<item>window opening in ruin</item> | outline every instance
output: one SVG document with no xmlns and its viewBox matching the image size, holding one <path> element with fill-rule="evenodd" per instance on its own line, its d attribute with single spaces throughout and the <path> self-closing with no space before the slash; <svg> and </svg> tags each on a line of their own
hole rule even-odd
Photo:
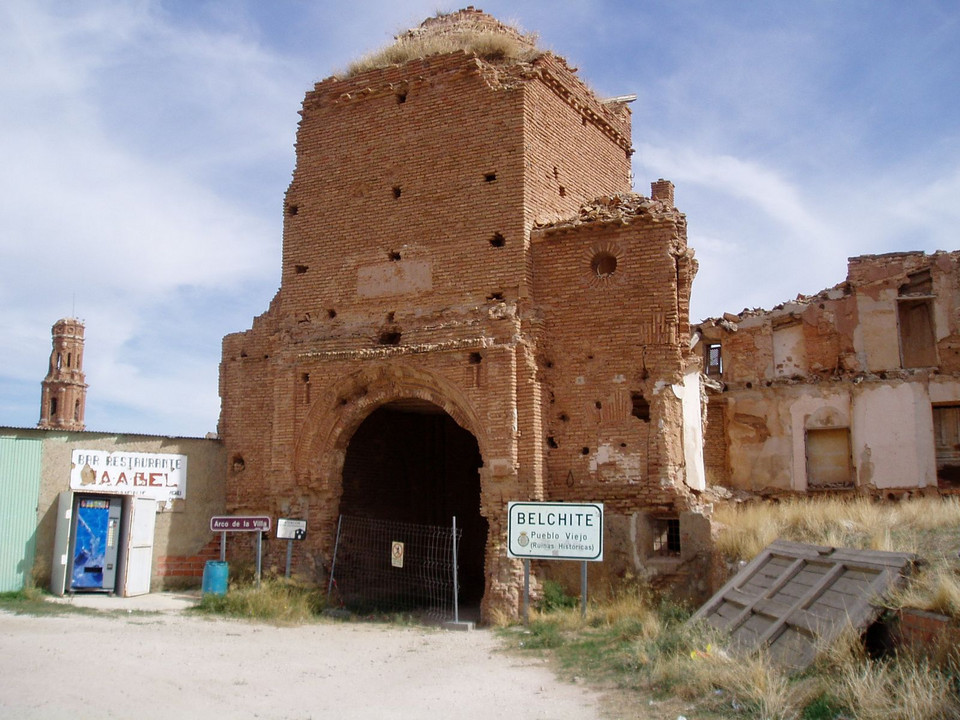
<svg viewBox="0 0 960 720">
<path fill-rule="evenodd" d="M 565 197 L 566 195 L 566 191 L 565 187 L 561 185 L 560 187 L 559 185 L 559 193 L 560 197 Z"/>
<path fill-rule="evenodd" d="M 74 407 L 74 421 L 80 421 L 80 401 L 76 399 Z"/>
<path fill-rule="evenodd" d="M 902 367 L 909 368 L 932 367 L 938 365 L 933 315 L 933 300 L 928 297 L 918 299 L 898 299 L 898 322 Z"/>
<path fill-rule="evenodd" d="M 484 181 L 488 183 L 496 181 L 497 177 L 496 173 L 486 173 L 484 176 Z"/>
<path fill-rule="evenodd" d="M 933 286 L 931 273 L 929 269 L 917 272 L 908 275 L 908 280 L 899 287 L 899 296 L 933 296 Z"/>
<path fill-rule="evenodd" d="M 378 343 L 382 345 L 393 345 L 391 346 L 399 345 L 401 340 L 402 332 L 395 330 L 383 330 L 378 337 Z"/>
<path fill-rule="evenodd" d="M 294 204 L 290 204 L 287 208 L 287 212 L 288 216 L 294 216 L 298 214 L 298 206 Z"/>
<path fill-rule="evenodd" d="M 616 256 L 612 253 L 608 251 L 600 251 L 595 254 L 591 262 L 591 269 L 596 276 L 602 278 L 610 277 L 616 271 L 618 263 Z"/>
<path fill-rule="evenodd" d="M 645 422 L 649 422 L 650 418 L 650 409 L 648 401 L 645 398 L 641 392 L 631 392 L 632 416 L 637 418 Z"/>
<path fill-rule="evenodd" d="M 62 368 L 62 354 L 58 352 L 57 354 L 56 365 L 56 369 L 59 370 Z"/>
<path fill-rule="evenodd" d="M 483 360 L 481 353 L 477 352 L 472 352 L 469 356 L 469 364 L 480 364 Z"/>
<path fill-rule="evenodd" d="M 237 473 L 242 472 L 245 468 L 245 463 L 244 458 L 240 455 L 234 455 L 231 465 L 233 473 Z"/>
<path fill-rule="evenodd" d="M 299 264 L 295 266 L 295 270 L 296 274 L 305 274 L 308 269 L 308 265 Z"/>
<path fill-rule="evenodd" d="M 490 240 L 490 245 L 496 248 L 502 248 L 505 244 L 505 240 L 504 236 L 500 232 L 496 232 Z"/>
<path fill-rule="evenodd" d="M 359 426 L 346 447 L 342 475 L 342 491 L 338 512 L 346 516 L 450 528 L 453 516 L 462 534 L 458 549 L 459 557 L 458 575 L 461 605 L 478 604 L 483 595 L 485 582 L 484 568 L 487 540 L 487 522 L 480 512 L 481 483 L 479 471 L 483 463 L 476 438 L 440 407 L 428 401 L 412 398 L 404 398 L 376 408 Z M 397 573 L 421 571 L 414 558 L 402 569 L 387 568 Z"/>
<path fill-rule="evenodd" d="M 66 362 L 67 369 L 71 367 L 72 358 L 72 354 L 68 352 L 67 359 L 67 364 Z"/>
<path fill-rule="evenodd" d="M 402 193 L 402 188 L 398 185 L 392 187 L 392 189 L 393 197 L 396 199 L 400 198 Z"/>
<path fill-rule="evenodd" d="M 501 301 L 504 299 L 503 292 L 492 292 L 487 298 L 488 300 Z"/>
<path fill-rule="evenodd" d="M 327 313 L 329 319 L 333 319 L 337 317 L 337 311 L 334 309 L 328 309 Z"/>
<path fill-rule="evenodd" d="M 394 262 L 402 260 L 400 252 L 394 251 L 389 251 L 388 256 L 389 260 Z"/>
<path fill-rule="evenodd" d="M 853 488 L 854 482 L 851 455 L 850 428 L 807 429 L 805 441 L 808 490 L 827 489 L 838 489 Z"/>
<path fill-rule="evenodd" d="M 651 522 L 652 527 L 653 543 L 652 549 L 654 555 L 665 556 L 677 556 L 681 554 L 680 518 L 653 518 Z"/>
<path fill-rule="evenodd" d="M 396 96 L 398 104 L 402 104 L 406 102 L 407 98 L 407 93 L 405 92 L 399 92 Z"/>
<path fill-rule="evenodd" d="M 934 406 L 933 411 L 935 451 L 938 485 L 942 488 L 960 488 L 960 405 Z"/>
<path fill-rule="evenodd" d="M 391 323 L 395 322 L 395 311 L 391 311 L 387 313 L 386 318 L 386 322 Z"/>
<path fill-rule="evenodd" d="M 706 345 L 705 350 L 705 370 L 707 375 L 718 375 L 722 374 L 722 356 L 720 343 L 711 343 Z"/>
<path fill-rule="evenodd" d="M 56 418 L 58 407 L 58 400 L 56 397 L 52 397 L 50 403 L 50 414 L 52 418 Z"/>
</svg>

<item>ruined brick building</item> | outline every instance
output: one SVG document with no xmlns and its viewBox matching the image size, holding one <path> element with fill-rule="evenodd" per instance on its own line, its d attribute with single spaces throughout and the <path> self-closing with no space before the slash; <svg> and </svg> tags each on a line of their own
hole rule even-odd
<svg viewBox="0 0 960 720">
<path fill-rule="evenodd" d="M 707 375 L 711 380 L 705 438 L 705 462 L 708 482 L 758 493 L 850 491 L 894 497 L 917 492 L 953 492 L 960 488 L 960 252 L 906 252 L 850 258 L 846 282 L 812 296 L 803 296 L 769 311 L 754 310 L 710 320 L 697 327 Z"/>
<path fill-rule="evenodd" d="M 649 198 L 630 193 L 631 124 L 627 98 L 599 100 L 559 56 L 537 50 L 531 39 L 470 8 L 431 19 L 399 39 L 395 51 L 443 39 L 448 49 L 380 63 L 317 83 L 303 100 L 293 179 L 285 197 L 281 287 L 265 313 L 247 330 L 223 338 L 220 433 L 228 455 L 227 504 L 230 511 L 303 518 L 309 522 L 308 540 L 298 546 L 294 572 L 323 581 L 328 571 L 340 513 L 445 526 L 455 514 L 464 530 L 461 552 L 462 598 L 515 614 L 521 589 L 519 562 L 505 556 L 506 507 L 512 499 L 605 502 L 607 535 L 603 572 L 699 577 L 709 523 L 701 516 L 697 493 L 702 488 L 700 359 L 691 353 L 688 302 L 696 267 L 670 181 L 655 181 Z"/>
</svg>

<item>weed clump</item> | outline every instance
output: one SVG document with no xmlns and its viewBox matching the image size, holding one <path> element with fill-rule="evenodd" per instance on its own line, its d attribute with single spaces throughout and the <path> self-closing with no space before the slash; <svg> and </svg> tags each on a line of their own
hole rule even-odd
<svg viewBox="0 0 960 720">
<path fill-rule="evenodd" d="M 250 585 L 232 586 L 225 595 L 205 594 L 196 608 L 196 612 L 225 615 L 232 617 L 270 621 L 285 624 L 296 624 L 312 619 L 321 613 L 325 605 L 325 598 L 318 588 L 280 579 L 266 579 L 258 587 Z"/>
</svg>

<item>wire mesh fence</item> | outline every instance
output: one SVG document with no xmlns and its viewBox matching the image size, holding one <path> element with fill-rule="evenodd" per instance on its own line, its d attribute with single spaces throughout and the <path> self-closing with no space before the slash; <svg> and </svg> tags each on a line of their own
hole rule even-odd
<svg viewBox="0 0 960 720">
<path fill-rule="evenodd" d="M 461 530 L 450 527 L 441 527 L 356 517 L 340 516 L 329 590 L 343 606 L 356 612 L 383 611 L 421 611 L 440 618 L 448 618 L 454 615 L 455 601 L 455 546 L 459 545 Z"/>
</svg>

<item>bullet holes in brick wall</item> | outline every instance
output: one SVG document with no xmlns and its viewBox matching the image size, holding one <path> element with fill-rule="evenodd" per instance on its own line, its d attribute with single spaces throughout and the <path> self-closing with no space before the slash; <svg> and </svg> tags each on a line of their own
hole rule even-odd
<svg viewBox="0 0 960 720">
<path fill-rule="evenodd" d="M 295 274 L 304 274 L 308 271 L 308 266 L 303 264 L 296 264 L 295 267 Z"/>
<path fill-rule="evenodd" d="M 328 309 L 327 311 L 327 315 L 330 320 L 335 319 L 337 316 L 337 311 L 334 309 Z"/>
<path fill-rule="evenodd" d="M 402 188 L 398 185 L 394 185 L 392 188 L 392 194 L 395 199 L 399 199 L 402 194 Z"/>
<path fill-rule="evenodd" d="M 397 104 L 404 104 L 407 100 L 407 91 L 399 91 L 396 95 Z"/>
<path fill-rule="evenodd" d="M 231 461 L 231 469 L 233 474 L 238 474 L 242 472 L 245 468 L 245 462 L 243 456 L 239 454 L 234 455 Z"/>
<path fill-rule="evenodd" d="M 296 216 L 298 213 L 298 205 L 294 204 L 288 204 L 287 207 L 286 212 L 288 216 Z"/>
<path fill-rule="evenodd" d="M 546 443 L 549 449 L 557 449 L 559 446 L 554 437 L 549 435 L 546 439 Z"/>
<path fill-rule="evenodd" d="M 494 292 L 487 296 L 487 300 L 494 301 L 501 301 L 505 298 L 502 292 Z"/>
<path fill-rule="evenodd" d="M 489 240 L 490 245 L 495 248 L 501 248 L 505 246 L 506 242 L 505 238 L 500 232 L 496 232 Z"/>
<path fill-rule="evenodd" d="M 497 174 L 494 172 L 484 173 L 484 182 L 489 183 L 495 182 L 497 178 Z"/>
<path fill-rule="evenodd" d="M 402 259 L 401 253 L 397 251 L 388 251 L 388 257 L 391 262 L 396 262 Z"/>
<path fill-rule="evenodd" d="M 400 344 L 402 336 L 400 328 L 395 325 L 395 311 L 390 311 L 386 317 L 386 327 L 382 329 L 378 337 L 378 344 L 382 345 L 395 346 Z"/>
<path fill-rule="evenodd" d="M 645 422 L 650 422 L 650 409 L 648 401 L 644 397 L 642 393 L 638 392 L 631 392 L 631 398 L 632 408 L 631 415 Z"/>
</svg>

